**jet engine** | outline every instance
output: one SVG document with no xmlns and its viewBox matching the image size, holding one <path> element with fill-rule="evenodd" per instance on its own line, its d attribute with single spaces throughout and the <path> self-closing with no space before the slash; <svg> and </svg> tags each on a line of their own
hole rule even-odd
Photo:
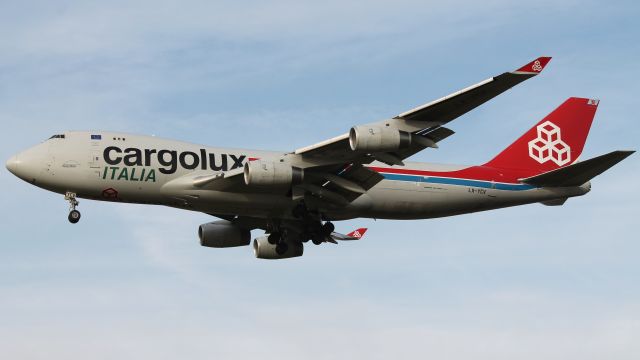
<svg viewBox="0 0 640 360">
<path fill-rule="evenodd" d="M 381 126 L 372 126 L 364 125 L 362 126 L 355 126 L 350 129 L 349 136 L 349 143 L 352 150 L 373 153 L 385 152 L 392 151 L 407 147 L 411 145 L 411 133 L 392 128 Z"/>
<path fill-rule="evenodd" d="M 299 168 L 283 163 L 258 160 L 254 160 L 246 163 L 244 167 L 244 180 L 246 185 L 251 186 L 270 186 L 275 187 L 279 186 L 284 187 L 301 183 L 303 179 L 303 169 Z"/>
<path fill-rule="evenodd" d="M 280 255 L 276 250 L 277 245 L 269 243 L 268 236 L 262 236 L 253 240 L 253 244 L 254 252 L 256 258 L 267 259 L 282 259 L 302 256 L 304 248 L 302 243 L 298 242 L 286 242 L 285 251 Z"/>
<path fill-rule="evenodd" d="M 204 224 L 199 226 L 198 234 L 200 239 L 200 244 L 206 247 L 223 248 L 249 245 L 251 241 L 250 231 L 239 227 L 231 223 L 232 222 L 222 220 Z"/>
</svg>

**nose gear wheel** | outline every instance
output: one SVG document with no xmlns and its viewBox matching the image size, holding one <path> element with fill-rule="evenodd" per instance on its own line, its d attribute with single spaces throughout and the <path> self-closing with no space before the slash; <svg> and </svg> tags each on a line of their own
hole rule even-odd
<svg viewBox="0 0 640 360">
<path fill-rule="evenodd" d="M 68 218 L 69 222 L 73 224 L 77 223 L 80 219 L 81 218 L 81 214 L 76 208 L 79 204 L 79 200 L 78 202 L 76 198 L 76 194 L 72 192 L 67 192 L 65 195 L 65 200 L 69 202 L 70 204 L 70 208 Z"/>
</svg>

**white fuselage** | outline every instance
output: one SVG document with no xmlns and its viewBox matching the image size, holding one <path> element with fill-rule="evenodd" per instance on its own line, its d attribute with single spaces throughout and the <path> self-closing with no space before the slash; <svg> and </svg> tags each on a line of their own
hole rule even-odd
<svg viewBox="0 0 640 360">
<path fill-rule="evenodd" d="M 205 176 L 215 173 L 238 171 L 248 160 L 255 159 L 299 163 L 303 161 L 293 153 L 209 147 L 153 137 L 100 131 L 100 138 L 92 138 L 91 132 L 66 132 L 63 137 L 52 138 L 17 155 L 7 163 L 7 167 L 20 178 L 42 188 L 59 193 L 74 192 L 79 197 L 97 200 L 114 201 L 172 206 L 217 215 L 236 215 L 265 218 L 289 218 L 294 204 L 289 193 L 278 191 L 227 191 L 203 189 L 185 189 L 171 186 L 181 177 L 200 173 Z M 448 181 L 445 173 L 465 168 L 461 166 L 449 166 L 421 163 L 406 162 L 405 167 L 397 166 L 392 168 L 442 172 L 442 177 L 413 176 L 381 172 L 386 178 L 347 206 L 339 208 L 328 208 L 323 211 L 328 219 L 338 220 L 359 217 L 398 219 L 414 219 L 440 217 L 536 202 L 549 201 L 582 195 L 589 191 L 589 183 L 579 187 L 561 188 L 536 188 L 524 185 L 454 179 Z M 382 167 L 386 165 L 373 162 L 372 167 Z"/>
</svg>

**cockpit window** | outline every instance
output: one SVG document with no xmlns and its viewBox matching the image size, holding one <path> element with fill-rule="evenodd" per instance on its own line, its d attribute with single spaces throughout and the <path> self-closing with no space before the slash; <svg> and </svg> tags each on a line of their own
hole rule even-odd
<svg viewBox="0 0 640 360">
<path fill-rule="evenodd" d="M 65 137 L 65 135 L 63 134 L 57 134 L 52 136 L 48 139 L 61 138 L 59 139 L 64 139 Z"/>
</svg>

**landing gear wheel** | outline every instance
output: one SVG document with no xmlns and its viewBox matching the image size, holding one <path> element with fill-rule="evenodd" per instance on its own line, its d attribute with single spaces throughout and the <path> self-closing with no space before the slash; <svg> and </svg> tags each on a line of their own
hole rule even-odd
<svg viewBox="0 0 640 360">
<path fill-rule="evenodd" d="M 270 233 L 272 234 L 269 234 L 267 241 L 268 239 L 269 244 L 274 245 L 280 242 L 281 235 L 278 233 Z"/>
<path fill-rule="evenodd" d="M 323 244 L 321 243 L 325 242 L 325 235 L 321 233 L 319 234 L 315 234 L 312 239 L 313 244 L 318 245 Z"/>
<path fill-rule="evenodd" d="M 332 223 L 327 221 L 327 222 L 324 223 L 322 227 L 322 231 L 325 235 L 329 236 L 335 229 L 335 227 Z"/>
<path fill-rule="evenodd" d="M 73 210 L 69 212 L 68 218 L 69 222 L 74 224 L 76 223 L 80 220 L 81 216 L 80 212 L 77 210 Z"/>
<path fill-rule="evenodd" d="M 77 207 L 79 203 L 76 199 L 76 194 L 72 192 L 67 192 L 65 195 L 65 200 L 69 202 L 70 204 L 70 211 L 68 217 L 69 222 L 73 223 L 73 224 L 77 223 L 80 219 L 81 216 L 80 212 L 76 210 L 76 206 Z"/>
<path fill-rule="evenodd" d="M 275 250 L 278 255 L 282 255 L 286 253 L 288 249 L 288 244 L 284 242 L 282 242 L 277 245 L 276 246 Z"/>
</svg>

